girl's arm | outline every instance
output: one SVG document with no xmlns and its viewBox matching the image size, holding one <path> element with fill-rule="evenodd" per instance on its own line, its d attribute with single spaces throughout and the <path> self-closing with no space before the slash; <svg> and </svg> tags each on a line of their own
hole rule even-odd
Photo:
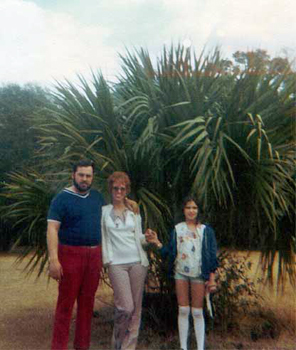
<svg viewBox="0 0 296 350">
<path fill-rule="evenodd" d="M 146 240 L 147 242 L 155 245 L 160 251 L 162 257 L 165 258 L 167 257 L 169 253 L 174 251 L 176 242 L 175 243 L 176 238 L 175 229 L 171 231 L 170 235 L 170 239 L 167 245 L 163 245 L 158 238 L 157 233 L 154 231 L 150 229 L 147 229 L 145 233 Z"/>
<path fill-rule="evenodd" d="M 161 249 L 163 245 L 162 244 L 159 240 L 158 237 L 157 233 L 151 229 L 148 228 L 145 232 L 145 238 L 147 242 L 154 245 L 158 248 Z"/>
<path fill-rule="evenodd" d="M 217 244 L 214 230 L 211 227 L 210 234 L 210 239 L 209 250 L 211 261 L 211 267 L 210 271 L 214 273 L 217 269 L 218 268 L 217 251 Z"/>
<path fill-rule="evenodd" d="M 212 293 L 216 291 L 217 289 L 217 285 L 215 279 L 215 271 L 216 271 L 218 267 L 217 252 L 217 244 L 214 231 L 211 227 L 210 229 L 209 236 L 209 246 L 208 246 L 210 257 L 211 264 L 210 271 L 209 279 L 206 283 L 206 289 L 208 293 Z"/>
</svg>

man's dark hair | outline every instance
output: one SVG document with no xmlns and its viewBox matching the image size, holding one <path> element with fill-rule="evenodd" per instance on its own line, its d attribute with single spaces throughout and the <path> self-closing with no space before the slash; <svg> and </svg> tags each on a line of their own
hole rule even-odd
<svg viewBox="0 0 296 350">
<path fill-rule="evenodd" d="M 91 166 L 93 169 L 93 173 L 95 169 L 94 162 L 92 160 L 86 159 L 82 159 L 73 164 L 73 173 L 75 173 L 76 172 L 78 167 L 87 167 Z"/>
</svg>

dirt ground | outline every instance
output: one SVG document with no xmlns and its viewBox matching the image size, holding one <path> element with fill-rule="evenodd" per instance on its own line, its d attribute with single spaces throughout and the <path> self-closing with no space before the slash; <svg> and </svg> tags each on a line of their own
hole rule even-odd
<svg viewBox="0 0 296 350">
<path fill-rule="evenodd" d="M 50 343 L 53 317 L 57 295 L 57 284 L 53 281 L 49 282 L 44 274 L 38 280 L 35 273 L 28 277 L 23 271 L 25 264 L 15 265 L 17 255 L 0 253 L 0 350 L 46 350 L 50 348 Z M 112 328 L 112 298 L 109 290 L 101 286 L 97 293 L 95 310 L 109 310 L 102 321 L 102 317 L 94 318 L 91 345 L 91 349 L 108 349 Z M 251 345 L 232 337 L 222 338 L 209 336 L 207 349 L 262 349 L 292 350 L 296 348 L 296 341 L 288 330 L 277 340 L 268 340 Z M 288 322 L 295 322 L 295 293 L 291 288 L 281 297 L 275 297 L 271 291 L 266 292 L 267 300 L 278 314 L 284 314 Z M 147 346 L 142 334 L 139 343 L 139 349 L 156 349 L 155 347 Z M 71 349 L 75 319 L 73 315 L 71 327 L 69 347 Z M 101 333 L 106 336 L 99 339 Z"/>
<path fill-rule="evenodd" d="M 48 278 L 44 275 L 36 279 L 35 273 L 27 277 L 24 271 L 25 261 L 19 265 L 15 263 L 17 256 L 12 254 L 0 254 L 0 350 L 45 350 L 50 349 L 50 344 L 53 318 L 57 295 L 57 286 L 56 282 L 52 280 L 48 284 Z M 102 293 L 98 290 L 95 306 L 95 310 L 100 309 L 104 304 L 100 301 Z M 72 341 L 75 324 L 74 311 L 72 320 L 69 345 Z M 91 349 L 98 349 L 98 340 L 92 339 Z M 94 318 L 93 327 L 97 328 L 98 319 Z M 92 333 L 95 337 L 95 329 Z M 108 297 L 103 299 L 108 301 Z M 108 346 L 106 343 L 106 350 Z"/>
</svg>

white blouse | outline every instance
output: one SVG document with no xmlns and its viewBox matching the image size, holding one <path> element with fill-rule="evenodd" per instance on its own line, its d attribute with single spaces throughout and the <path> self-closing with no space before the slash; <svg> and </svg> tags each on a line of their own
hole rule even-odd
<svg viewBox="0 0 296 350">
<path fill-rule="evenodd" d="M 145 237 L 146 236 L 142 233 L 141 220 L 141 215 L 135 215 L 132 211 L 127 211 L 123 220 L 117 218 L 123 222 L 119 222 L 113 212 L 113 205 L 111 204 L 102 207 L 102 218 L 101 222 L 102 234 L 102 247 L 103 263 L 105 267 L 111 264 L 131 263 L 139 261 L 142 266 L 148 266 L 149 262 L 146 253 L 143 248 L 147 243 Z M 133 233 L 133 239 L 131 236 Z"/>
<path fill-rule="evenodd" d="M 175 268 L 176 272 L 192 277 L 199 277 L 201 274 L 202 241 L 205 225 L 201 225 L 201 227 L 197 228 L 195 232 L 190 231 L 184 221 L 183 223 L 176 225 L 177 237 L 177 256 L 175 264 Z"/>
<path fill-rule="evenodd" d="M 136 243 L 135 237 L 135 233 L 136 225 L 134 216 L 128 209 L 125 213 L 124 219 L 119 217 L 120 216 L 115 216 L 113 211 L 107 216 L 106 221 L 106 228 L 112 245 L 113 253 L 113 260 L 111 264 L 112 265 L 140 262 L 140 255 Z"/>
</svg>

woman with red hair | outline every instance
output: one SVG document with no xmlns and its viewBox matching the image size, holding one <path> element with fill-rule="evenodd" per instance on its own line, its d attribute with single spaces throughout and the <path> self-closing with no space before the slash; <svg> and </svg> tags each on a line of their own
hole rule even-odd
<svg viewBox="0 0 296 350">
<path fill-rule="evenodd" d="M 108 187 L 112 197 L 112 204 L 102 207 L 102 240 L 103 264 L 108 267 L 108 273 L 114 293 L 115 314 L 114 321 L 114 327 L 112 341 L 112 349 L 131 350 L 136 348 L 141 316 L 142 299 L 145 280 L 149 264 L 146 253 L 143 249 L 143 245 L 147 244 L 145 237 L 142 233 L 141 220 L 141 216 L 130 209 L 126 197 L 130 191 L 130 180 L 127 174 L 123 172 L 114 172 L 108 179 Z"/>
</svg>

